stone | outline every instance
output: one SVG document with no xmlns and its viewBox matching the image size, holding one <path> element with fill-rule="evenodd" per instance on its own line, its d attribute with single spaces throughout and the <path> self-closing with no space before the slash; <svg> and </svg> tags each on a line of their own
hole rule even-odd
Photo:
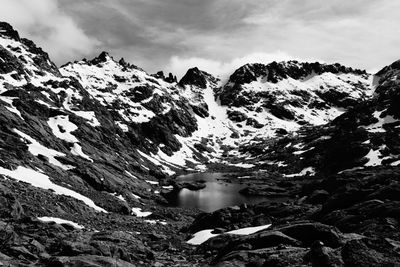
<svg viewBox="0 0 400 267">
<path fill-rule="evenodd" d="M 90 255 L 80 255 L 82 256 L 68 257 L 54 257 L 50 259 L 47 265 L 49 267 L 68 267 L 77 266 L 94 267 L 98 267 L 102 266 L 107 267 L 135 267 L 136 265 L 127 262 L 120 259 L 116 259 L 111 257 L 98 256 Z"/>
<path fill-rule="evenodd" d="M 316 241 L 322 241 L 325 245 L 334 248 L 338 248 L 341 244 L 341 234 L 339 230 L 334 227 L 327 225 L 315 222 L 305 222 L 295 223 L 282 227 L 276 229 L 284 234 L 302 242 L 305 246 L 309 246 Z"/>
<path fill-rule="evenodd" d="M 329 194 L 327 191 L 323 190 L 314 190 L 311 195 L 306 199 L 307 202 L 311 204 L 322 204 L 329 198 Z"/>
<path fill-rule="evenodd" d="M 325 247 L 323 243 L 321 241 L 317 240 L 312 244 L 309 252 L 306 256 L 307 261 L 311 262 L 313 267 L 319 267 L 323 266 L 330 267 L 337 267 L 344 266 L 344 264 L 341 258 L 340 254 L 340 250 L 336 250 L 336 251 L 329 247 Z"/>
</svg>

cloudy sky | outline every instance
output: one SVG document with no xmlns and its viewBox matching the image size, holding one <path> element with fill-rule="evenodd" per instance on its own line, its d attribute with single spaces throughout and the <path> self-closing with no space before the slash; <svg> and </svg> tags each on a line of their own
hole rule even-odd
<svg viewBox="0 0 400 267">
<path fill-rule="evenodd" d="M 23 35 L 33 40 L 47 51 L 55 62 L 60 65 L 68 61 L 94 57 L 104 50 L 109 52 L 116 58 L 124 57 L 128 61 L 139 66 L 152 73 L 158 70 L 171 71 L 180 76 L 190 67 L 197 66 L 211 73 L 223 75 L 248 62 L 258 62 L 265 63 L 275 60 L 295 59 L 312 61 L 337 62 L 347 65 L 374 71 L 400 58 L 400 0 L 333 0 L 327 1 L 313 0 L 83 0 L 1 0 L 0 19 L 10 22 Z"/>
</svg>

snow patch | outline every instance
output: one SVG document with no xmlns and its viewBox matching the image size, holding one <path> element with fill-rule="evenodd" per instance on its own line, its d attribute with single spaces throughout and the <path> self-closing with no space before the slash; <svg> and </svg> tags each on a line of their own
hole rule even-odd
<svg viewBox="0 0 400 267">
<path fill-rule="evenodd" d="M 144 212 L 140 211 L 142 210 L 141 208 L 137 208 L 133 207 L 134 208 L 131 208 L 132 215 L 136 215 L 138 217 L 146 217 L 151 215 L 153 213 L 151 212 Z"/>
<path fill-rule="evenodd" d="M 141 199 L 141 197 L 135 194 L 131 193 L 133 197 L 137 199 Z"/>
<path fill-rule="evenodd" d="M 306 167 L 308 168 L 304 168 L 300 173 L 292 174 L 285 174 L 282 176 L 286 177 L 306 176 L 304 175 L 314 176 L 316 174 L 315 169 L 314 167 Z"/>
<path fill-rule="evenodd" d="M 199 245 L 203 243 L 209 239 L 216 236 L 218 236 L 221 234 L 215 234 L 211 233 L 215 230 L 211 229 L 206 229 L 195 233 L 191 239 L 187 241 L 188 244 L 195 245 Z M 268 228 L 272 225 L 270 224 L 266 225 L 265 225 L 253 227 L 248 227 L 235 230 L 224 233 L 224 234 L 243 235 L 249 235 Z"/>
<path fill-rule="evenodd" d="M 115 121 L 115 123 L 118 127 L 122 129 L 123 132 L 128 132 L 129 130 L 128 125 L 125 125 L 127 124 L 120 122 L 122 121 Z"/>
<path fill-rule="evenodd" d="M 58 156 L 61 157 L 66 156 L 65 154 L 55 150 L 51 149 L 48 148 L 42 145 L 37 141 L 28 135 L 16 129 L 13 130 L 24 139 L 28 141 L 31 144 L 28 144 L 28 150 L 31 154 L 35 156 L 42 155 L 48 158 L 50 164 L 52 164 L 63 169 L 64 170 L 69 170 L 75 168 L 72 166 L 63 164 L 54 157 Z"/>
<path fill-rule="evenodd" d="M 60 115 L 58 116 L 49 118 L 47 122 L 51 129 L 54 135 L 58 138 L 64 140 L 68 142 L 75 143 L 79 142 L 79 140 L 73 135 L 70 133 L 78 129 L 76 125 L 69 121 L 69 116 L 67 115 Z"/>
<path fill-rule="evenodd" d="M 74 143 L 72 148 L 71 149 L 71 153 L 74 155 L 79 156 L 83 158 L 89 160 L 87 161 L 93 162 L 93 160 L 87 155 L 82 151 L 82 147 L 77 143 Z"/>
<path fill-rule="evenodd" d="M 24 119 L 21 114 L 21 113 L 13 104 L 13 100 L 18 98 L 14 97 L 12 97 L 0 96 L 0 100 L 1 100 L 7 103 L 10 106 L 5 106 L 6 109 L 13 113 L 17 115 L 23 120 L 25 120 Z"/>
<path fill-rule="evenodd" d="M 71 221 L 62 219 L 61 218 L 49 217 L 38 217 L 39 220 L 43 222 L 54 222 L 58 224 L 67 224 L 72 226 L 77 229 L 82 229 L 85 227 L 83 226 Z"/>
<path fill-rule="evenodd" d="M 394 117 L 390 115 L 384 116 L 386 117 L 381 118 L 381 114 L 385 111 L 375 111 L 373 114 L 373 116 L 379 121 L 375 123 L 365 127 L 362 128 L 365 128 L 368 132 L 375 133 L 382 133 L 387 131 L 382 127 L 386 124 L 397 122 L 399 120 L 394 119 Z"/>
<path fill-rule="evenodd" d="M 368 160 L 368 162 L 363 166 L 377 166 L 382 164 L 382 162 L 383 158 L 381 158 L 382 154 L 381 154 L 380 150 L 385 148 L 385 145 L 382 145 L 384 146 L 380 146 L 377 150 L 370 149 L 369 153 L 365 156 Z"/>
<path fill-rule="evenodd" d="M 69 110 L 76 115 L 85 119 L 86 121 L 87 119 L 88 124 L 94 127 L 101 126 L 100 122 L 97 119 L 94 111 L 77 111 Z"/>
<path fill-rule="evenodd" d="M 107 211 L 102 208 L 97 206 L 92 200 L 76 192 L 66 188 L 53 183 L 48 176 L 39 172 L 22 166 L 18 166 L 15 170 L 10 170 L 0 167 L 0 174 L 8 176 L 19 181 L 25 182 L 34 186 L 40 188 L 48 190 L 53 190 L 56 194 L 70 196 L 76 199 L 83 201 L 87 205 L 95 209 L 95 210 L 107 213 Z"/>
<path fill-rule="evenodd" d="M 151 224 L 156 224 L 158 223 L 162 225 L 167 225 L 167 222 L 166 221 L 158 220 L 144 220 L 144 222 Z"/>
<path fill-rule="evenodd" d="M 159 183 L 160 182 L 148 180 L 144 180 L 148 183 L 154 185 L 158 185 Z"/>
</svg>

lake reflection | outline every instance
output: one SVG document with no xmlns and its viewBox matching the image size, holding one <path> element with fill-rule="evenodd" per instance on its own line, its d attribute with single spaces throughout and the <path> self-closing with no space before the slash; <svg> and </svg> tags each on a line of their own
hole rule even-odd
<svg viewBox="0 0 400 267">
<path fill-rule="evenodd" d="M 243 188 L 247 186 L 244 184 L 228 183 L 216 180 L 224 178 L 223 173 L 196 173 L 194 174 L 182 175 L 177 178 L 178 181 L 197 181 L 202 180 L 206 181 L 206 188 L 196 191 L 191 191 L 187 189 L 184 189 L 172 195 L 169 200 L 171 204 L 181 207 L 192 208 L 197 208 L 206 212 L 211 212 L 221 208 L 248 203 L 257 203 L 267 199 L 264 197 L 247 197 L 237 193 Z"/>
</svg>

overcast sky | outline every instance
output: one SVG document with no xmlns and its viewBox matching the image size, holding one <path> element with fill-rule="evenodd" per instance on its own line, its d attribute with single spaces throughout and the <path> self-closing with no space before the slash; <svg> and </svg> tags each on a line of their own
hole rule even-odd
<svg viewBox="0 0 400 267">
<path fill-rule="evenodd" d="M 318 60 L 331 63 L 338 62 L 347 65 L 374 71 L 400 58 L 400 0 L 332 0 L 328 1 L 314 0 L 83 0 L 0 0 L 0 19 L 11 23 L 22 35 L 31 39 L 44 48 L 58 65 L 70 61 L 94 57 L 104 50 L 109 52 L 117 59 L 123 57 L 128 61 L 152 73 L 158 70 L 171 71 L 180 76 L 190 67 L 197 66 L 213 74 L 225 74 L 248 62 L 266 62 L 293 59 L 313 61 Z"/>
</svg>

